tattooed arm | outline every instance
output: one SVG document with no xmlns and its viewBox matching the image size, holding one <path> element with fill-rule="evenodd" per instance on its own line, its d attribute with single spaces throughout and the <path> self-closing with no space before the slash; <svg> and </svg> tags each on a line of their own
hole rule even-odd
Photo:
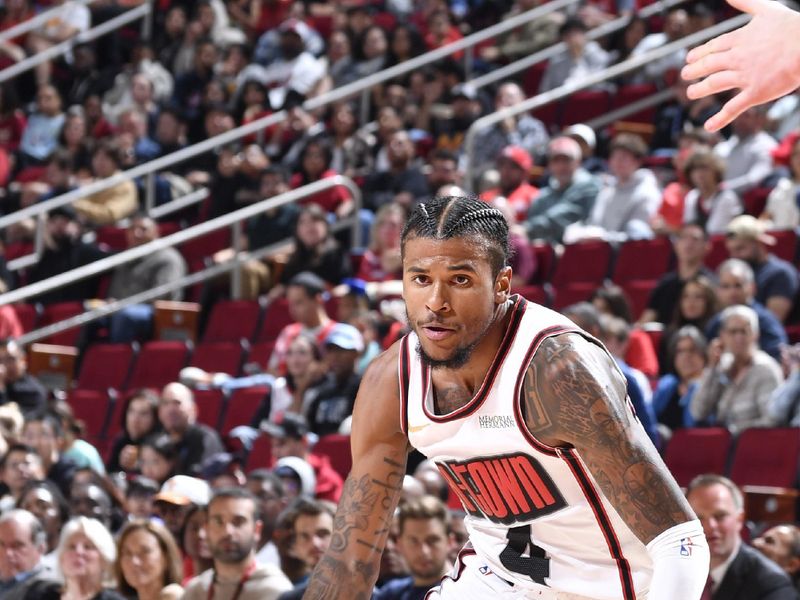
<svg viewBox="0 0 800 600">
<path fill-rule="evenodd" d="M 351 441 L 353 465 L 344 487 L 335 518 L 330 546 L 314 570 L 304 598 L 314 600 L 365 600 L 370 598 L 378 573 L 380 558 L 390 530 L 394 511 L 398 502 L 405 470 L 408 451 L 408 441 L 400 426 L 400 406 L 397 367 L 397 343 L 392 348 L 373 361 L 364 376 L 357 396 L 353 417 Z"/>
<path fill-rule="evenodd" d="M 525 378 L 525 398 L 526 422 L 531 433 L 543 442 L 556 446 L 572 445 L 577 450 L 602 490 L 622 518 L 645 545 L 670 527 L 696 518 L 681 491 L 626 403 L 626 385 L 612 358 L 597 345 L 576 334 L 566 334 L 546 339 L 533 357 Z"/>
</svg>

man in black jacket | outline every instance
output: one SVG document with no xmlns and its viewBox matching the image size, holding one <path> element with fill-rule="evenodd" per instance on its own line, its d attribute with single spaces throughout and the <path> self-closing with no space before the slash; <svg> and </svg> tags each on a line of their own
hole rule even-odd
<svg viewBox="0 0 800 600">
<path fill-rule="evenodd" d="M 28 419 L 35 414 L 43 412 L 46 408 L 47 398 L 47 390 L 38 380 L 27 372 L 27 362 L 24 350 L 13 340 L 0 340 L 0 405 L 9 402 L 16 402 L 25 418 Z"/>
<path fill-rule="evenodd" d="M 739 533 L 745 520 L 743 495 L 737 486 L 727 478 L 717 475 L 706 474 L 698 476 L 689 484 L 687 496 L 690 505 L 701 521 L 709 546 L 711 557 L 709 582 L 701 600 L 797 600 L 798 595 L 790 579 L 779 566 L 742 541 Z"/>
</svg>

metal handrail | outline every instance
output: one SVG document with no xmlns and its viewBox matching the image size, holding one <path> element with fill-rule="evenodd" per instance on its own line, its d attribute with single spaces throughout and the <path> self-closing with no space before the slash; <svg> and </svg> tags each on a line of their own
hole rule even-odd
<svg viewBox="0 0 800 600">
<path fill-rule="evenodd" d="M 672 87 L 659 91 L 651 95 L 625 105 L 586 122 L 585 124 L 593 129 L 600 129 L 629 115 L 634 114 L 642 110 L 656 106 L 671 99 L 676 95 Z"/>
<path fill-rule="evenodd" d="M 342 186 L 347 188 L 352 195 L 355 204 L 354 217 L 343 220 L 352 226 L 354 243 L 359 243 L 360 231 L 358 212 L 362 204 L 360 189 L 352 179 L 339 175 L 306 185 L 259 202 L 166 236 L 77 268 L 59 274 L 42 281 L 31 284 L 0 294 L 0 306 L 24 300 L 74 282 L 91 277 L 168 247 L 172 247 L 224 227 L 236 227 L 242 221 L 275 207 L 304 198 L 333 187 Z"/>
<path fill-rule="evenodd" d="M 54 15 L 62 10 L 61 5 L 42 12 L 1 32 L 0 33 L 0 43 L 8 41 L 20 35 L 27 33 L 50 20 Z M 79 4 L 88 5 L 98 0 L 75 0 Z"/>
<path fill-rule="evenodd" d="M 742 14 L 703 30 L 695 33 L 638 56 L 629 59 L 583 78 L 580 82 L 569 83 L 535 96 L 517 104 L 480 118 L 471 125 L 465 136 L 466 173 L 471 173 L 475 166 L 474 161 L 475 140 L 477 133 L 506 119 L 535 109 L 568 96 L 575 92 L 608 80 L 641 67 L 652 60 L 666 56 L 678 50 L 693 46 L 715 36 L 740 26 L 749 21 L 750 15 Z M 473 184 L 472 177 L 467 177 L 465 183 L 470 189 Z"/>
<path fill-rule="evenodd" d="M 115 17 L 91 29 L 80 33 L 69 39 L 54 45 L 7 68 L 0 71 L 0 84 L 20 74 L 28 71 L 45 62 L 62 55 L 78 44 L 85 43 L 112 32 L 129 23 L 142 18 L 146 18 L 152 11 L 150 2 L 138 6 Z"/>
<path fill-rule="evenodd" d="M 78 189 L 16 211 L 0 218 L 0 229 L 41 213 L 45 213 L 84 197 L 110 188 L 120 183 L 157 172 L 260 131 L 285 119 L 286 111 L 280 111 L 159 158 L 116 174 L 108 178 L 93 182 Z M 579 0 L 555 0 L 440 48 L 409 60 L 362 79 L 308 100 L 303 105 L 306 110 L 314 110 L 353 96 L 378 84 L 413 71 L 442 58 L 497 35 L 513 29 L 530 21 L 570 5 Z"/>
<path fill-rule="evenodd" d="M 501 81 L 529 68 L 534 65 L 560 54 L 568 49 L 565 42 L 559 42 L 506 65 L 493 70 L 483 75 L 470 80 L 470 85 L 476 89 Z M 596 40 L 622 29 L 630 22 L 632 15 L 626 15 L 605 23 L 588 31 L 586 35 L 588 40 Z M 688 0 L 660 0 L 641 9 L 634 16 L 646 18 L 688 2 Z"/>
</svg>

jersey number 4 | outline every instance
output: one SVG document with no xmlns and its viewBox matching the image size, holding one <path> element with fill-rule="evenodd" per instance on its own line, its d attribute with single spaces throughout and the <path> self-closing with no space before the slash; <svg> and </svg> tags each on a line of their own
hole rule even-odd
<svg viewBox="0 0 800 600">
<path fill-rule="evenodd" d="M 507 534 L 508 544 L 499 556 L 501 564 L 509 571 L 529 576 L 535 582 L 542 585 L 546 585 L 545 578 L 550 576 L 550 560 L 546 555 L 545 550 L 533 544 L 530 535 L 530 524 L 509 529 Z"/>
</svg>

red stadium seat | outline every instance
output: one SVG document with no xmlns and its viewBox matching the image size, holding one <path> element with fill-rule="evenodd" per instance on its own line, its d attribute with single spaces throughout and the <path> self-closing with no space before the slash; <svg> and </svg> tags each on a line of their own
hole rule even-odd
<svg viewBox="0 0 800 600">
<path fill-rule="evenodd" d="M 540 305 L 548 306 L 550 301 L 547 292 L 543 286 L 529 285 L 531 286 L 524 286 L 511 290 L 514 292 L 519 294 L 525 298 Z"/>
<path fill-rule="evenodd" d="M 108 415 L 111 402 L 109 395 L 107 393 L 95 390 L 77 389 L 70 391 L 67 396 L 67 401 L 77 419 L 83 422 L 86 428 L 86 433 L 90 436 L 101 436 L 104 432 L 106 421 Z"/>
<path fill-rule="evenodd" d="M 203 342 L 238 342 L 242 339 L 250 340 L 254 337 L 261 315 L 261 305 L 256 301 L 221 300 L 215 303 L 211 310 L 211 313 L 202 338 Z"/>
<path fill-rule="evenodd" d="M 225 227 L 188 241 L 180 245 L 179 249 L 191 271 L 193 272 L 199 270 L 203 267 L 203 261 L 218 251 L 230 246 L 231 233 L 229 228 Z"/>
<path fill-rule="evenodd" d="M 262 433 L 255 441 L 247 459 L 247 469 L 252 470 L 260 468 L 272 468 L 274 464 L 274 460 L 272 455 L 271 438 L 267 435 Z"/>
<path fill-rule="evenodd" d="M 218 389 L 210 390 L 194 390 L 194 398 L 198 411 L 197 422 L 207 425 L 216 430 L 223 418 L 223 414 L 225 407 L 225 397 L 223 391 Z"/>
<path fill-rule="evenodd" d="M 622 86 L 612 97 L 611 110 L 617 109 L 637 101 L 654 95 L 658 90 L 656 84 L 637 84 Z M 656 112 L 656 108 L 652 107 L 640 111 L 624 118 L 625 122 L 634 122 L 648 124 L 653 124 Z"/>
<path fill-rule="evenodd" d="M 711 236 L 710 235 L 711 249 L 705 258 L 704 263 L 706 267 L 712 270 L 716 270 L 719 265 L 726 260 L 729 256 L 725 242 L 725 234 L 716 234 Z"/>
<path fill-rule="evenodd" d="M 543 61 L 532 66 L 525 72 L 523 79 L 523 89 L 527 97 L 532 97 L 538 94 L 541 82 L 548 63 L 547 61 Z"/>
<path fill-rule="evenodd" d="M 98 244 L 102 244 L 113 250 L 124 250 L 128 248 L 127 237 L 127 229 L 112 226 L 99 227 L 96 233 L 97 237 L 96 241 Z"/>
<path fill-rule="evenodd" d="M 19 303 L 12 305 L 24 332 L 29 332 L 35 329 L 39 318 L 39 311 L 36 305 Z"/>
<path fill-rule="evenodd" d="M 255 342 L 263 342 L 276 340 L 282 329 L 293 321 L 289 312 L 288 303 L 285 298 L 278 298 L 268 305 L 265 312 L 262 326 Z"/>
<path fill-rule="evenodd" d="M 119 390 L 125 388 L 126 382 L 135 354 L 134 346 L 128 344 L 93 344 L 83 352 L 78 376 L 77 387 L 83 389 L 103 391 L 111 388 Z"/>
<path fill-rule="evenodd" d="M 274 349 L 276 343 L 273 339 L 273 341 L 253 343 L 247 359 L 248 364 L 253 363 L 257 363 L 262 370 L 266 370 L 270 357 Z"/>
<path fill-rule="evenodd" d="M 321 437 L 313 448 L 312 453 L 317 455 L 328 456 L 332 466 L 341 476 L 344 480 L 348 476 L 352 466 L 352 458 L 350 442 L 350 435 L 330 434 Z"/>
<path fill-rule="evenodd" d="M 41 327 L 68 319 L 84 312 L 84 307 L 82 302 L 64 302 L 49 305 L 44 308 L 41 317 L 39 325 Z M 67 330 L 55 333 L 40 341 L 44 343 L 71 346 L 77 346 L 78 338 L 81 332 L 81 326 L 76 326 Z"/>
<path fill-rule="evenodd" d="M 193 353 L 189 364 L 209 372 L 220 372 L 235 376 L 239 374 L 242 362 L 243 349 L 241 343 L 235 342 L 202 342 L 196 346 Z"/>
<path fill-rule="evenodd" d="M 664 459 L 667 466 L 680 486 L 686 487 L 695 476 L 706 473 L 724 474 L 731 442 L 731 434 L 726 428 L 686 428 L 675 430 L 666 448 Z"/>
<path fill-rule="evenodd" d="M 567 245 L 555 268 L 552 281 L 554 297 L 553 304 L 556 309 L 560 309 L 576 302 L 587 300 L 607 276 L 612 254 L 612 248 L 607 241 L 594 240 Z"/>
<path fill-rule="evenodd" d="M 535 284 L 541 284 L 549 282 L 551 276 L 556 262 L 556 257 L 554 247 L 547 243 L 539 242 L 535 242 L 530 245 L 536 260 L 536 270 L 530 283 Z"/>
<path fill-rule="evenodd" d="M 800 457 L 800 428 L 750 428 L 740 434 L 734 450 L 730 473 L 730 477 L 737 485 L 772 486 L 790 488 L 796 486 L 798 470 L 798 457 Z"/>
<path fill-rule="evenodd" d="M 584 123 L 602 115 L 608 113 L 610 106 L 610 96 L 608 92 L 604 90 L 581 90 L 572 94 L 567 98 L 562 111 L 562 115 L 559 125 L 563 127 L 577 123 Z"/>
<path fill-rule="evenodd" d="M 612 279 L 616 284 L 621 285 L 634 280 L 647 280 L 656 281 L 668 270 L 672 255 L 672 245 L 667 237 L 659 237 L 649 240 L 631 240 L 622 244 L 617 255 L 613 271 Z"/>
<path fill-rule="evenodd" d="M 147 387 L 158 389 L 173 381 L 177 381 L 180 370 L 186 365 L 189 354 L 188 346 L 184 342 L 176 341 L 151 341 L 144 344 L 134 364 L 130 378 L 127 384 L 128 389 Z"/>
<path fill-rule="evenodd" d="M 261 386 L 256 387 L 238 389 L 234 391 L 228 401 L 228 405 L 222 426 L 220 430 L 225 434 L 235 427 L 242 425 L 250 425 L 253 418 L 260 406 L 267 396 L 268 388 Z"/>
<path fill-rule="evenodd" d="M 797 235 L 794 230 L 777 230 L 768 232 L 776 239 L 776 245 L 772 247 L 771 252 L 780 258 L 794 264 L 797 254 Z"/>
</svg>

